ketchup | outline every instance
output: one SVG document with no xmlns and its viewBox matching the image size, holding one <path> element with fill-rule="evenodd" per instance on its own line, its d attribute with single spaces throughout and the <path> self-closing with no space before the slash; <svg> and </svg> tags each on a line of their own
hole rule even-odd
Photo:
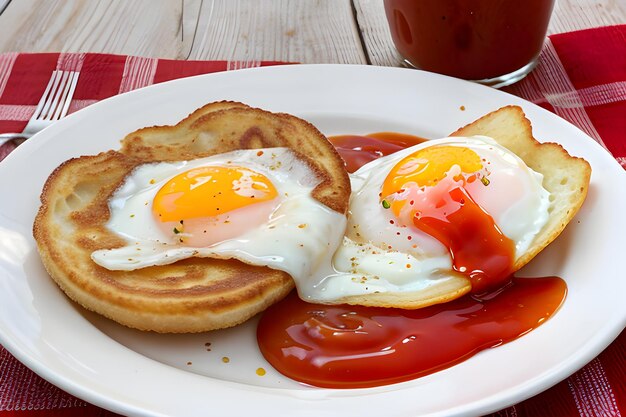
<svg viewBox="0 0 626 417">
<path fill-rule="evenodd" d="M 448 248 L 453 260 L 453 269 L 467 276 L 471 281 L 473 293 L 481 293 L 503 284 L 508 280 L 514 260 L 515 250 L 515 243 L 503 234 L 492 219 L 471 197 L 463 187 L 453 189 L 450 193 L 451 199 L 438 209 L 451 211 L 443 219 L 423 213 L 421 218 L 414 218 L 414 224 L 417 228 L 434 237 Z"/>
<path fill-rule="evenodd" d="M 357 388 L 378 386 L 409 380 L 447 368 L 468 358 L 481 350 L 497 346 L 517 338 L 537 327 L 554 314 L 565 298 L 567 288 L 564 281 L 557 277 L 533 278 L 515 278 L 509 276 L 511 246 L 506 242 L 478 243 L 458 238 L 473 233 L 472 228 L 491 228 L 490 224 L 451 218 L 450 223 L 462 223 L 457 231 L 447 223 L 431 218 L 424 223 L 416 222 L 415 226 L 438 239 L 451 249 L 456 268 L 463 266 L 479 272 L 478 276 L 470 276 L 474 293 L 450 302 L 415 310 L 341 305 L 317 305 L 304 302 L 294 293 L 264 312 L 257 330 L 258 343 L 264 357 L 281 373 L 295 380 L 316 386 L 332 388 Z M 426 140 L 415 136 L 384 132 L 365 136 L 343 135 L 329 138 L 352 171 L 369 161 Z M 473 216 L 472 212 L 481 209 L 460 187 L 452 200 L 463 201 L 461 216 Z M 497 271 L 499 279 L 494 288 L 494 282 L 484 282 L 485 274 L 480 276 L 481 268 L 486 270 L 488 275 Z M 488 256 L 490 265 L 479 264 L 481 256 Z M 484 236 L 493 232 L 481 230 L 476 236 Z"/>
<path fill-rule="evenodd" d="M 348 172 L 353 173 L 360 167 L 373 160 L 393 153 L 411 146 L 419 144 L 427 140 L 427 139 L 412 135 L 393 132 L 382 132 L 378 133 L 373 133 L 366 136 L 352 135 L 341 135 L 330 137 L 329 140 L 335 147 L 344 160 Z"/>
<path fill-rule="evenodd" d="M 317 305 L 304 302 L 294 292 L 285 299 L 266 310 L 259 323 L 257 334 L 261 352 L 272 366 L 288 377 L 314 386 L 332 388 L 359 388 L 385 385 L 409 380 L 447 368 L 472 356 L 481 350 L 497 346 L 512 340 L 537 327 L 557 310 L 565 298 L 566 286 L 562 278 L 515 278 L 507 288 L 479 299 L 468 296 L 446 303 L 415 310 L 339 305 Z"/>
</svg>

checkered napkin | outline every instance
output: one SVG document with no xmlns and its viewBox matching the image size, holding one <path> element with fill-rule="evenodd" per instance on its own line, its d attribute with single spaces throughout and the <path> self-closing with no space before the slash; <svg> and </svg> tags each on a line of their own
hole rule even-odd
<svg viewBox="0 0 626 417">
<path fill-rule="evenodd" d="M 577 126 L 603 146 L 626 168 L 626 25 L 621 25 L 550 36 L 543 50 L 538 67 L 525 80 L 505 90 L 548 109 Z M 244 67 L 241 63 L 220 61 L 177 61 L 125 56 L 97 54 L 31 54 L 9 53 L 0 55 L 0 132 L 20 132 L 27 123 L 54 69 L 79 70 L 81 74 L 69 111 L 75 111 L 105 98 L 140 87 L 176 78 Z M 618 339 L 582 369 L 554 387 L 526 401 L 493 414 L 492 417 L 517 416 L 521 417 L 626 416 L 626 332 L 622 332 Z M 32 415 L 62 417 L 76 415 L 91 417 L 116 415 L 67 394 L 37 376 L 0 347 L 0 417 Z M 0 147 L 0 161 L 13 150 L 15 145 L 9 143 Z M 271 65 L 273 62 L 259 62 L 254 65 Z"/>
</svg>

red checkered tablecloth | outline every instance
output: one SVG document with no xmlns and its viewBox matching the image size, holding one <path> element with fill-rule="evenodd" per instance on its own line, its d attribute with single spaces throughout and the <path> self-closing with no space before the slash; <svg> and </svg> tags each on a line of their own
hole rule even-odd
<svg viewBox="0 0 626 417">
<path fill-rule="evenodd" d="M 602 145 L 626 168 L 626 25 L 622 25 L 554 35 L 549 38 L 542 52 L 538 66 L 528 77 L 505 90 L 548 109 L 577 126 Z M 241 68 L 243 63 L 220 61 L 178 61 L 117 55 L 56 53 L 36 54 L 0 53 L 0 132 L 19 132 L 24 128 L 45 88 L 53 69 L 79 70 L 81 74 L 69 112 L 78 110 L 102 99 L 137 88 L 164 81 L 194 75 Z M 576 416 L 626 416 L 626 331 L 622 333 L 605 351 L 579 371 L 554 387 L 526 401 L 493 414 L 493 416 L 541 417 Z M 115 415 L 67 394 L 37 376 L 0 346 L 0 417 L 16 416 L 66 417 L 71 415 L 92 416 L 111 416 Z M 12 142 L 0 147 L 0 161 L 16 147 Z M 246 65 L 271 65 L 275 62 L 258 62 Z"/>
</svg>

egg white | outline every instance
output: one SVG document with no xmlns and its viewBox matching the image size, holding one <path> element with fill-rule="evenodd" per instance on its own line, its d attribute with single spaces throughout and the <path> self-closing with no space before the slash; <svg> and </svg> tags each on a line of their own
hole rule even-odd
<svg viewBox="0 0 626 417">
<path fill-rule="evenodd" d="M 269 148 L 267 149 L 241 150 L 188 161 L 151 163 L 139 166 L 130 173 L 118 190 L 114 192 L 109 201 L 110 218 L 106 225 L 111 232 L 123 238 L 128 244 L 119 248 L 98 250 L 92 253 L 93 261 L 109 270 L 132 270 L 157 265 L 166 265 L 189 257 L 233 258 L 249 264 L 266 266 L 286 272 L 298 280 L 313 275 L 323 264 L 326 271 L 329 267 L 332 255 L 340 243 L 345 229 L 346 216 L 330 209 L 313 198 L 310 193 L 320 181 L 308 165 L 301 160 L 288 148 Z M 171 178 L 193 168 L 212 165 L 245 167 L 264 175 L 272 182 L 278 193 L 279 202 L 269 218 L 260 223 L 246 224 L 245 231 L 239 236 L 221 241 L 207 247 L 186 247 L 177 236 L 165 234 L 156 222 L 152 213 L 152 202 L 157 191 Z M 249 216 L 239 217 L 240 221 L 248 221 Z M 254 211 L 254 204 L 245 209 Z"/>
<path fill-rule="evenodd" d="M 469 138 L 455 137 L 429 141 L 378 159 L 365 165 L 351 175 L 352 191 L 346 235 L 333 260 L 333 271 L 324 276 L 318 277 L 299 287 L 300 296 L 308 301 L 329 302 L 348 296 L 384 292 L 410 292 L 423 290 L 433 285 L 439 284 L 458 273 L 453 271 L 452 260 L 447 248 L 435 238 L 414 228 L 400 226 L 392 211 L 382 208 L 379 194 L 385 179 L 392 168 L 405 157 L 423 148 L 440 145 L 469 147 L 488 162 L 489 185 L 485 186 L 480 180 L 466 186 L 468 193 L 494 220 L 503 233 L 515 243 L 515 258 L 522 256 L 549 218 L 549 192 L 542 187 L 543 176 L 529 168 L 520 158 L 488 137 L 477 136 Z"/>
</svg>

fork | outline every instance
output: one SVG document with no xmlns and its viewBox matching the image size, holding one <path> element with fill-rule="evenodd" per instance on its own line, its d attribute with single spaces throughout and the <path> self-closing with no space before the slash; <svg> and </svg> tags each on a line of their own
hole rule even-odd
<svg viewBox="0 0 626 417">
<path fill-rule="evenodd" d="M 80 73 L 75 71 L 66 71 L 54 70 L 48 84 L 39 102 L 34 113 L 21 133 L 10 133 L 0 134 L 0 146 L 9 141 L 19 138 L 27 139 L 57 121 L 66 116 L 78 79 Z"/>
</svg>

